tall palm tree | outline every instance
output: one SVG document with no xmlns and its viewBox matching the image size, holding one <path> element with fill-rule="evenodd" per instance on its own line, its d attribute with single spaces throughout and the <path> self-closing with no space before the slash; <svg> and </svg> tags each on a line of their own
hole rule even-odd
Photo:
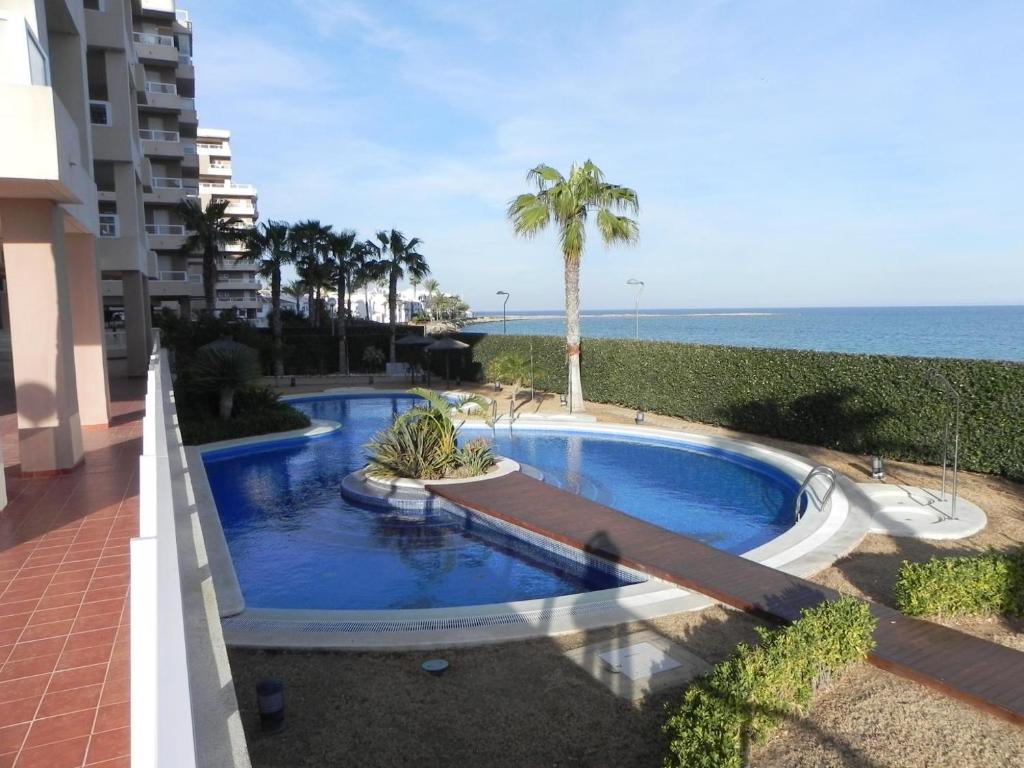
<svg viewBox="0 0 1024 768">
<path fill-rule="evenodd" d="M 325 265 L 327 254 L 327 242 L 332 230 L 331 225 L 321 224 L 319 220 L 305 220 L 294 224 L 291 229 L 291 237 L 297 271 L 300 278 L 306 286 L 309 310 L 309 319 L 312 326 L 318 327 L 320 323 L 319 300 L 321 291 L 329 280 L 329 270 Z"/>
<path fill-rule="evenodd" d="M 381 255 L 381 261 L 387 274 L 390 335 L 390 362 L 396 362 L 397 290 L 398 281 L 407 275 L 423 280 L 429 273 L 429 267 L 424 257 L 416 249 L 423 242 L 417 237 L 408 239 L 398 230 L 393 229 L 389 232 L 381 231 L 376 235 Z"/>
<path fill-rule="evenodd" d="M 281 267 L 294 261 L 289 234 L 289 228 L 286 222 L 268 221 L 251 231 L 249 239 L 249 249 L 251 257 L 259 259 L 259 273 L 261 277 L 269 278 L 271 282 L 271 324 L 274 348 L 274 375 L 279 376 L 284 374 L 282 328 L 280 312 L 282 285 Z"/>
<path fill-rule="evenodd" d="M 328 249 L 330 254 L 334 280 L 337 288 L 337 307 L 339 322 L 339 371 L 344 374 L 349 374 L 349 364 L 347 350 L 348 315 L 346 309 L 346 299 L 354 271 L 357 265 L 356 250 L 356 233 L 350 229 L 331 234 L 328 243 Z"/>
<path fill-rule="evenodd" d="M 431 319 L 437 320 L 434 314 L 434 306 L 435 298 L 440 288 L 439 282 L 435 279 L 429 277 L 423 284 L 428 296 L 430 307 L 429 311 Z"/>
<path fill-rule="evenodd" d="M 355 285 L 362 289 L 364 293 L 364 318 L 369 321 L 371 317 L 369 294 L 370 286 L 379 282 L 384 275 L 385 266 L 381 260 L 381 248 L 369 239 L 356 245 L 355 250 L 356 263 L 353 275 Z"/>
<path fill-rule="evenodd" d="M 216 302 L 217 262 L 222 246 L 247 238 L 248 230 L 244 228 L 242 220 L 225 214 L 229 203 L 225 200 L 209 202 L 204 210 L 199 201 L 193 198 L 186 198 L 178 203 L 175 210 L 186 230 L 191 232 L 181 249 L 182 253 L 189 255 L 201 250 L 203 259 L 202 269 L 206 307 L 209 313 L 214 314 Z"/>
<path fill-rule="evenodd" d="M 605 245 L 635 243 L 639 233 L 637 221 L 624 214 L 635 216 L 639 213 L 638 197 L 633 189 L 605 182 L 602 171 L 588 159 L 583 165 L 572 164 L 567 178 L 550 166 L 540 164 L 528 172 L 527 181 L 536 185 L 537 191 L 520 195 L 510 202 L 507 211 L 516 235 L 529 238 L 535 236 L 553 221 L 558 229 L 563 260 L 566 319 L 566 350 L 569 372 L 568 384 L 570 409 L 574 411 L 584 410 L 580 371 L 579 281 L 581 260 L 584 252 L 588 217 L 594 213 L 596 227 Z"/>
</svg>

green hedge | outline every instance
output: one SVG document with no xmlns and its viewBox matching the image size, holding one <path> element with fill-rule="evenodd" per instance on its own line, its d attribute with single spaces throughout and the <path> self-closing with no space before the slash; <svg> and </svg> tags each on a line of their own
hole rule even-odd
<svg viewBox="0 0 1024 768">
<path fill-rule="evenodd" d="M 1024 547 L 1007 553 L 992 551 L 976 556 L 933 558 L 924 563 L 903 562 L 893 591 L 897 606 L 903 613 L 914 616 L 1011 615 L 1024 615 Z"/>
<path fill-rule="evenodd" d="M 824 676 L 834 675 L 852 663 L 864 659 L 872 648 L 875 620 L 866 604 L 852 598 L 842 598 L 803 612 L 802 617 L 789 627 L 779 630 L 758 629 L 763 641 L 756 647 L 740 644 L 732 657 L 717 665 L 711 673 L 688 688 L 681 703 L 669 707 L 669 716 L 662 729 L 670 737 L 665 766 L 685 768 L 739 768 L 744 765 L 748 744 L 765 739 L 783 719 L 803 713 L 809 705 L 816 682 Z"/>
<path fill-rule="evenodd" d="M 583 393 L 589 401 L 617 404 L 695 421 L 857 453 L 878 453 L 886 457 L 926 463 L 941 463 L 942 425 L 947 411 L 943 395 L 925 379 L 932 368 L 940 371 L 960 390 L 962 399 L 961 467 L 1024 481 L 1024 441 L 1019 433 L 1024 422 L 1024 364 L 938 358 L 919 358 L 695 345 L 588 338 L 582 348 Z M 548 375 L 538 378 L 538 390 L 565 392 L 564 339 L 548 336 L 507 336 L 462 333 L 459 338 L 473 345 L 466 375 L 481 381 L 488 362 L 507 350 L 529 355 L 531 344 L 536 362 Z"/>
</svg>

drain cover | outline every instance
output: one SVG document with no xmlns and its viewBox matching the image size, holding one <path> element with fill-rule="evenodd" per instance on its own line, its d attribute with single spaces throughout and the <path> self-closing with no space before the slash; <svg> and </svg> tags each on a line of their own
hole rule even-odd
<svg viewBox="0 0 1024 768">
<path fill-rule="evenodd" d="M 604 652 L 599 654 L 600 659 L 606 664 L 611 671 L 624 675 L 631 680 L 636 680 L 653 677 L 657 674 L 671 670 L 681 666 L 679 662 L 667 654 L 663 649 L 646 642 Z"/>
<path fill-rule="evenodd" d="M 435 676 L 441 676 L 449 667 L 449 662 L 442 659 L 431 659 L 421 663 L 421 668 L 425 671 Z"/>
</svg>

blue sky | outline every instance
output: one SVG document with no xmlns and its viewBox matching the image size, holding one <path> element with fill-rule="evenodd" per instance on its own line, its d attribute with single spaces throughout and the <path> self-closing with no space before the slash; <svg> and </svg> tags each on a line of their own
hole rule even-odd
<svg viewBox="0 0 1024 768">
<path fill-rule="evenodd" d="M 1024 3 L 1012 2 L 553 2 L 280 0 L 202 0 L 189 7 L 195 26 L 198 107 L 203 125 L 232 129 L 236 180 L 258 185 L 262 218 L 314 218 L 367 235 L 392 226 L 426 241 L 423 250 L 443 288 L 460 292 L 478 309 L 496 308 L 495 290 L 511 291 L 510 310 L 556 308 L 562 304 L 561 263 L 553 233 L 528 242 L 514 239 L 503 212 L 508 200 L 525 189 L 525 171 L 541 161 L 566 170 L 572 160 L 594 159 L 610 180 L 636 188 L 641 202 L 639 246 L 607 250 L 593 236 L 583 264 L 583 308 L 627 307 L 632 301 L 626 278 L 646 281 L 645 304 L 652 307 L 753 307 L 1024 303 L 1024 44 Z"/>
</svg>

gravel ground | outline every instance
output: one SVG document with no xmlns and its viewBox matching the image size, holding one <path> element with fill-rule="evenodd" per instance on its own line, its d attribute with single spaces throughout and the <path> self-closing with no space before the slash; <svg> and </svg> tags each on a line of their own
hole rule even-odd
<svg viewBox="0 0 1024 768">
<path fill-rule="evenodd" d="M 313 766 L 655 766 L 661 763 L 664 743 L 659 729 L 666 703 L 679 695 L 677 690 L 634 705 L 613 696 L 562 655 L 564 650 L 645 629 L 659 632 L 713 663 L 728 655 L 737 642 L 754 640 L 757 620 L 731 609 L 715 607 L 696 614 L 682 614 L 642 623 L 533 641 L 427 653 L 298 653 L 231 650 L 231 661 L 255 767 Z M 803 766 L 956 766 L 962 768 L 1024 765 L 1024 730 L 976 711 L 933 691 L 863 664 L 854 668 L 817 695 L 810 715 L 792 720 L 752 754 L 752 765 L 779 768 Z M 961 492 L 988 512 L 989 527 L 972 538 L 957 542 L 928 542 L 869 535 L 855 551 L 813 579 L 845 592 L 891 604 L 891 587 L 900 562 L 1024 543 L 1024 486 L 988 476 L 961 473 Z M 271 737 L 260 734 L 255 711 L 255 682 L 270 675 L 286 682 L 287 730 Z M 739 435 L 790 450 L 831 466 L 860 482 L 869 481 L 867 458 L 789 442 Z M 1024 623 L 999 620 L 948 622 L 961 629 L 1024 650 Z M 890 481 L 938 488 L 938 469 L 889 461 Z M 737 435 L 727 430 L 649 415 L 648 424 L 705 433 Z M 448 675 L 435 679 L 418 670 L 421 660 L 441 654 L 453 664 Z M 632 412 L 611 406 L 587 406 L 602 421 L 632 423 Z M 557 411 L 557 399 L 549 398 L 522 406 L 529 410 Z"/>
</svg>

